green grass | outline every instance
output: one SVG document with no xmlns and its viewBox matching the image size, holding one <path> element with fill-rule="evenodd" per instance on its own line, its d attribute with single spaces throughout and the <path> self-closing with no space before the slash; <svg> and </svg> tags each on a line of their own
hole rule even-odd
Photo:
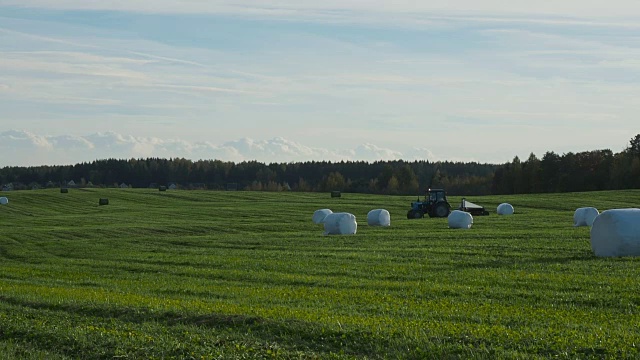
<svg viewBox="0 0 640 360">
<path fill-rule="evenodd" d="M 255 359 L 363 359 L 486 358 L 531 359 L 640 358 L 640 258 L 596 258 L 591 251 L 588 228 L 573 228 L 573 212 L 577 207 L 593 206 L 601 210 L 640 206 L 640 191 L 476 197 L 467 200 L 486 206 L 493 214 L 476 218 L 472 230 L 448 230 L 446 219 L 406 220 L 406 210 L 415 197 L 345 194 L 340 198 L 330 198 L 329 194 L 295 193 L 167 191 L 135 189 L 72 189 L 65 195 L 54 189 L 5 193 L 11 203 L 0 207 L 0 358 L 37 359 Z M 323 208 L 354 213 L 360 226 L 354 236 L 322 236 L 322 227 L 311 222 L 314 210 Z M 365 214 L 376 207 L 390 210 L 393 224 L 388 228 L 368 227 Z M 499 217 L 494 210 L 500 202 L 511 202 L 517 214 Z M 100 197 L 110 198 L 108 206 L 97 206 Z M 449 199 L 455 205 L 460 197 Z"/>
</svg>

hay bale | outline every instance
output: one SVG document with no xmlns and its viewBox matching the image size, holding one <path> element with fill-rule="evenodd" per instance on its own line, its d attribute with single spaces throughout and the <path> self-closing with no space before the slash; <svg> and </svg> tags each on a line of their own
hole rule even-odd
<svg viewBox="0 0 640 360">
<path fill-rule="evenodd" d="M 159 189 L 159 191 L 167 191 L 167 187 L 165 186 L 160 186 Z"/>
<path fill-rule="evenodd" d="M 7 205 L 9 201 L 7 197 L 0 197 L 0 205 Z"/>
<path fill-rule="evenodd" d="M 598 215 L 595 219 L 590 233 L 591 237 L 591 246 L 595 256 L 602 257 L 640 256 L 640 209 L 633 208 L 631 209 L 617 209 L 607 210 Z"/>
<path fill-rule="evenodd" d="M 514 209 L 512 205 L 508 203 L 501 203 L 497 208 L 497 214 L 500 215 L 513 215 L 514 213 Z"/>
<path fill-rule="evenodd" d="M 341 192 L 339 191 L 332 191 L 331 193 L 331 197 L 334 198 L 340 198 L 341 196 Z"/>
<path fill-rule="evenodd" d="M 320 209 L 315 211 L 313 215 L 312 220 L 315 224 L 319 224 L 323 223 L 325 219 L 328 215 L 333 213 L 332 210 L 328 209 Z"/>
<path fill-rule="evenodd" d="M 599 212 L 596 208 L 592 207 L 584 207 L 582 208 L 578 208 L 574 213 L 574 227 L 587 226 L 592 226 L 595 219 L 599 214 Z"/>
<path fill-rule="evenodd" d="M 333 213 L 326 216 L 324 220 L 324 235 L 350 235 L 355 234 L 357 230 L 357 226 L 356 217 L 352 214 L 342 212 L 344 213 Z"/>
<path fill-rule="evenodd" d="M 375 209 L 370 211 L 367 215 L 367 221 L 368 225 L 373 226 L 390 226 L 390 212 L 385 209 Z"/>
<path fill-rule="evenodd" d="M 449 214 L 448 218 L 448 222 L 449 228 L 456 229 L 471 229 L 473 222 L 473 218 L 470 213 L 458 210 L 454 210 Z"/>
<path fill-rule="evenodd" d="M 60 191 L 60 193 L 68 193 L 68 188 L 61 188 Z"/>
<path fill-rule="evenodd" d="M 109 202 L 108 198 L 100 198 L 99 201 L 99 205 L 108 205 L 109 203 Z"/>
</svg>

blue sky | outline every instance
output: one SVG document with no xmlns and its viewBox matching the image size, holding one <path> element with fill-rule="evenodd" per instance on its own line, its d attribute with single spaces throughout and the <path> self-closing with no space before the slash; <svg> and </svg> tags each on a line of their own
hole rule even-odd
<svg viewBox="0 0 640 360">
<path fill-rule="evenodd" d="M 273 1 L 245 1 L 147 0 L 98 2 L 75 0 L 0 0 L 0 165 L 66 164 L 103 158 L 164 157 L 281 162 L 312 160 L 365 160 L 414 159 L 472 161 L 499 163 L 534 153 L 541 157 L 546 150 L 564 153 L 607 148 L 619 152 L 639 130 L 640 101 L 640 6 L 631 0 L 534 2 L 526 1 L 431 1 L 426 5 L 408 1 L 356 0 L 313 2 L 287 0 Z"/>
</svg>

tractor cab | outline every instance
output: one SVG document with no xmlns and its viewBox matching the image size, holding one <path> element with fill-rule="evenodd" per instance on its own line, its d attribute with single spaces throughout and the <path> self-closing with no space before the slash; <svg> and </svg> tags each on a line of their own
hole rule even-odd
<svg viewBox="0 0 640 360">
<path fill-rule="evenodd" d="M 447 217 L 451 211 L 451 207 L 446 198 L 446 192 L 442 189 L 428 189 L 422 202 L 419 197 L 417 201 L 411 203 L 411 208 L 407 214 L 407 219 L 412 219 L 423 218 L 425 214 L 431 217 Z"/>
<path fill-rule="evenodd" d="M 426 200 L 428 197 L 428 202 L 433 203 L 435 203 L 443 201 L 447 201 L 445 191 L 441 189 L 430 189 L 426 192 L 425 198 Z"/>
</svg>

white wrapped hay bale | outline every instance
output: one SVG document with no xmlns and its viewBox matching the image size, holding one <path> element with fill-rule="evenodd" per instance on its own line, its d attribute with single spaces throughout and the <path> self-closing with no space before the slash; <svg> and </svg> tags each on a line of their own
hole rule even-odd
<svg viewBox="0 0 640 360">
<path fill-rule="evenodd" d="M 500 215 L 513 215 L 514 213 L 514 208 L 511 204 L 507 203 L 501 203 L 497 208 L 497 214 Z"/>
<path fill-rule="evenodd" d="M 574 212 L 574 227 L 587 226 L 592 226 L 595 219 L 599 215 L 599 211 L 596 208 L 590 207 L 585 207 L 579 208 Z"/>
<path fill-rule="evenodd" d="M 312 220 L 315 224 L 319 224 L 323 223 L 326 216 L 334 212 L 331 211 L 333 210 L 327 209 L 320 209 L 315 211 L 312 217 Z"/>
<path fill-rule="evenodd" d="M 598 215 L 595 219 L 591 231 L 591 246 L 596 256 L 601 257 L 640 256 L 640 209 L 619 209 L 607 210 Z"/>
<path fill-rule="evenodd" d="M 328 214 L 324 220 L 324 235 L 346 235 L 355 234 L 357 230 L 357 225 L 356 218 L 352 213 L 334 213 Z"/>
<path fill-rule="evenodd" d="M 385 209 L 375 209 L 370 211 L 367 215 L 367 221 L 368 225 L 373 226 L 390 226 L 390 212 Z"/>
<path fill-rule="evenodd" d="M 470 229 L 473 223 L 473 218 L 470 213 L 458 210 L 453 210 L 448 217 L 448 224 L 450 228 L 457 229 Z"/>
<path fill-rule="evenodd" d="M 4 205 L 8 204 L 9 201 L 7 197 L 0 197 L 0 205 Z"/>
</svg>

